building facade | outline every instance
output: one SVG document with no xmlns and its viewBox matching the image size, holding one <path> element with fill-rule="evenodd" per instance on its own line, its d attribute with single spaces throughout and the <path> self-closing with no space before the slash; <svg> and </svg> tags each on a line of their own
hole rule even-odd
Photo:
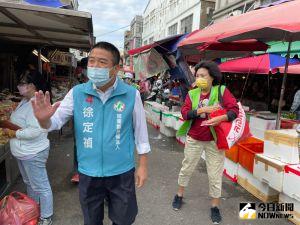
<svg viewBox="0 0 300 225">
<path fill-rule="evenodd" d="M 138 48 L 142 46 L 142 42 L 143 24 L 143 17 L 138 15 L 134 17 L 135 18 L 131 21 L 130 28 L 131 38 L 130 49 Z"/>
<path fill-rule="evenodd" d="M 129 57 L 128 52 L 131 48 L 131 31 L 128 30 L 124 32 L 124 56 L 123 54 L 124 59 L 124 63 L 125 65 L 129 65 L 130 61 Z"/>
<path fill-rule="evenodd" d="M 156 41 L 172 35 L 180 34 L 189 33 L 195 30 L 200 29 L 207 26 L 211 22 L 212 14 L 214 10 L 215 0 L 162 0 L 149 0 L 149 1 L 144 11 L 143 16 L 144 21 L 143 28 L 143 45 L 150 44 L 154 41 Z"/>
<path fill-rule="evenodd" d="M 142 46 L 142 42 L 143 22 L 143 17 L 139 15 L 136 15 L 132 20 L 130 24 L 130 30 L 125 31 L 124 34 L 124 56 L 123 54 L 124 61 L 124 65 L 130 65 L 130 58 L 128 54 L 128 51 L 132 49 L 138 48 Z"/>
<path fill-rule="evenodd" d="M 241 15 L 239 14 L 245 13 L 254 9 L 262 5 L 268 4 L 276 1 L 278 0 L 216 0 L 215 10 L 213 14 L 213 20 L 217 22 L 218 20 L 222 20 L 231 16 Z"/>
</svg>

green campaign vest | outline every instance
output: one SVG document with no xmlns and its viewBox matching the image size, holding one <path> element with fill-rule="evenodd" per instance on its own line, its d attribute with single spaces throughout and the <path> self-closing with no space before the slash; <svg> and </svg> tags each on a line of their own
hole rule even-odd
<svg viewBox="0 0 300 225">
<path fill-rule="evenodd" d="M 192 110 L 196 110 L 198 107 L 199 102 L 201 94 L 201 89 L 199 88 L 195 88 L 197 89 L 190 90 L 189 93 L 188 93 L 192 103 Z M 218 95 L 219 86 L 217 85 L 218 86 L 213 86 L 211 89 L 210 98 L 209 96 L 209 101 L 208 105 L 211 106 L 216 104 L 219 103 L 219 93 Z M 186 136 L 188 133 L 192 124 L 192 120 L 186 120 L 179 129 L 176 134 L 176 136 L 180 137 L 181 136 Z M 210 130 L 213 136 L 215 141 L 217 140 L 216 132 L 212 126 L 210 126 Z M 221 90 L 221 96 L 223 96 L 225 90 L 225 86 L 222 85 L 220 88 Z"/>
</svg>

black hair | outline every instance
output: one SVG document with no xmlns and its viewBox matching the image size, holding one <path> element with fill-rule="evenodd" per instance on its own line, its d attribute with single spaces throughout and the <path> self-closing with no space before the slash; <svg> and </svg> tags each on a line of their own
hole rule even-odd
<svg viewBox="0 0 300 225">
<path fill-rule="evenodd" d="M 120 53 L 118 49 L 112 44 L 107 42 L 99 42 L 95 44 L 91 49 L 91 51 L 96 48 L 104 49 L 105 50 L 110 52 L 113 56 L 113 64 L 115 65 L 119 65 L 121 57 L 120 58 Z"/>
<path fill-rule="evenodd" d="M 46 85 L 47 85 L 46 82 L 43 77 L 38 71 L 31 70 L 21 75 L 19 83 L 33 84 L 34 85 L 37 91 L 42 90 L 44 93 L 47 90 Z"/>
<path fill-rule="evenodd" d="M 222 74 L 219 68 L 218 64 L 212 61 L 200 61 L 195 67 L 195 75 L 200 68 L 204 68 L 208 70 L 209 74 L 213 79 L 213 85 L 219 85 L 222 79 Z"/>
</svg>

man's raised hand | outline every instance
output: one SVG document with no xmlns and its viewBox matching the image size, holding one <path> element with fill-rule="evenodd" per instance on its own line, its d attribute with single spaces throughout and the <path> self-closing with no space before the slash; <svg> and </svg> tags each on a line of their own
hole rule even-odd
<svg viewBox="0 0 300 225">
<path fill-rule="evenodd" d="M 41 91 L 37 92 L 35 92 L 35 99 L 31 100 L 32 105 L 34 114 L 36 118 L 40 124 L 42 128 L 46 129 L 50 127 L 50 119 L 56 111 L 60 104 L 60 102 L 56 102 L 55 104 L 51 105 L 50 99 L 50 95 L 48 91 L 45 94 Z"/>
</svg>

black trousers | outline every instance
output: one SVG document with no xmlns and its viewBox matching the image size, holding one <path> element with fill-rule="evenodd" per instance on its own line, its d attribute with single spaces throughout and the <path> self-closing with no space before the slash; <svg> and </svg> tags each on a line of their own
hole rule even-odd
<svg viewBox="0 0 300 225">
<path fill-rule="evenodd" d="M 80 202 L 84 217 L 84 225 L 103 225 L 104 211 L 104 199 L 106 198 L 108 201 L 108 215 L 114 225 L 131 225 L 135 220 L 138 210 L 136 198 L 135 185 L 135 181 L 134 174 L 135 170 L 134 168 L 129 171 L 125 173 L 116 176 L 106 177 L 92 177 L 79 173 L 79 194 Z"/>
</svg>

